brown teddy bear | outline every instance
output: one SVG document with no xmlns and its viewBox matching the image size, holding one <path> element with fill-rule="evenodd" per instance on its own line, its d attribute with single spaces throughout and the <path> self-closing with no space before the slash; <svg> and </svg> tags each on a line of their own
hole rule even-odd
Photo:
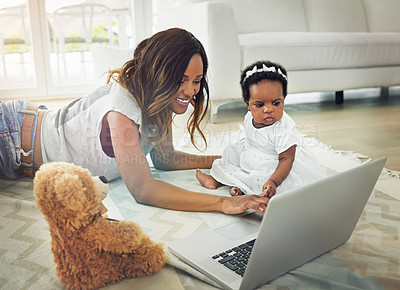
<svg viewBox="0 0 400 290">
<path fill-rule="evenodd" d="M 41 166 L 34 179 L 34 191 L 38 208 L 44 215 L 48 223 L 52 240 L 51 244 L 55 262 L 57 266 L 57 274 L 61 282 L 67 284 L 67 289 L 91 289 L 115 283 L 125 278 L 139 277 L 153 274 L 160 270 L 166 261 L 166 256 L 161 244 L 156 244 L 146 235 L 142 231 L 139 225 L 133 222 L 119 221 L 110 221 L 102 216 L 102 195 L 99 191 L 100 187 L 95 183 L 100 179 L 94 179 L 88 170 L 68 163 L 49 163 Z"/>
</svg>

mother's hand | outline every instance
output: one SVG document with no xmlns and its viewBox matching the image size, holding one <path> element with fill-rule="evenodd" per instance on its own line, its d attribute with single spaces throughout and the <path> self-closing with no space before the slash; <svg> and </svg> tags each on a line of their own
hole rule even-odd
<svg viewBox="0 0 400 290">
<path fill-rule="evenodd" d="M 227 214 L 238 214 L 243 212 L 249 209 L 252 209 L 259 212 L 264 212 L 270 199 L 266 197 L 261 197 L 257 195 L 242 195 L 240 196 L 230 197 L 226 197 L 223 201 L 221 207 L 221 211 Z"/>
</svg>

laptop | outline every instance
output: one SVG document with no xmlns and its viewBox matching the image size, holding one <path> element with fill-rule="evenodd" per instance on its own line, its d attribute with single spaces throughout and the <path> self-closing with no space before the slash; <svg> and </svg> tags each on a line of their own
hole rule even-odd
<svg viewBox="0 0 400 290">
<path fill-rule="evenodd" d="M 225 288 L 246 290 L 258 287 L 272 280 L 346 242 L 351 235 L 373 190 L 386 161 L 386 156 L 379 159 L 294 190 L 278 194 L 271 198 L 264 214 L 255 212 L 240 217 L 235 221 L 215 228 L 197 232 L 185 238 L 173 241 L 169 244 L 169 248 L 172 253 Z"/>
</svg>

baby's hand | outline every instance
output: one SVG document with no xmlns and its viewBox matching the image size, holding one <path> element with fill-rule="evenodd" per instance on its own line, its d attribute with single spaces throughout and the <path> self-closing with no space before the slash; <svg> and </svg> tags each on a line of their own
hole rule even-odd
<svg viewBox="0 0 400 290">
<path fill-rule="evenodd" d="M 263 190 L 261 194 L 258 196 L 262 197 L 266 197 L 270 198 L 274 196 L 276 193 L 276 187 L 275 183 L 271 180 L 267 180 L 263 186 Z"/>
</svg>

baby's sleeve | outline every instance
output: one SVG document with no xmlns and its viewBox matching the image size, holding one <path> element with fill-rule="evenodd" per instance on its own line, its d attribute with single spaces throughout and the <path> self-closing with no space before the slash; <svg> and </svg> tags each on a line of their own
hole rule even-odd
<svg viewBox="0 0 400 290">
<path fill-rule="evenodd" d="M 275 129 L 274 140 L 275 149 L 278 154 L 280 154 L 288 149 L 294 145 L 298 145 L 299 143 L 299 138 L 297 130 L 295 126 L 292 126 L 288 127 L 278 127 Z"/>
</svg>

